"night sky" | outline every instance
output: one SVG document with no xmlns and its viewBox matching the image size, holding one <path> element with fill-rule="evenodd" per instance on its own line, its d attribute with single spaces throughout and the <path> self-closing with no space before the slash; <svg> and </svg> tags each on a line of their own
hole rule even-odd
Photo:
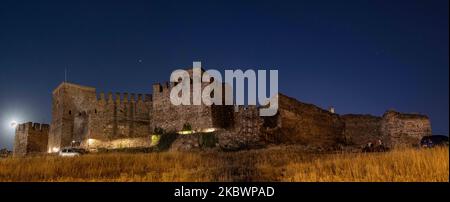
<svg viewBox="0 0 450 202">
<path fill-rule="evenodd" d="M 193 61 L 202 61 L 202 66 L 207 69 L 279 69 L 279 91 L 302 101 L 315 104 L 324 108 L 334 106 L 338 114 L 355 113 L 381 115 L 388 109 L 395 109 L 402 112 L 417 112 L 429 115 L 434 134 L 449 134 L 449 0 L 363 1 L 306 1 L 299 2 L 263 1 L 100 1 L 1 1 L 0 3 L 0 147 L 12 148 L 14 132 L 10 125 L 11 120 L 49 123 L 51 119 L 51 91 L 64 80 L 64 68 L 68 69 L 68 81 L 80 84 L 96 87 L 98 92 L 122 92 L 151 93 L 151 84 L 168 80 L 173 69 L 191 67 Z"/>
</svg>

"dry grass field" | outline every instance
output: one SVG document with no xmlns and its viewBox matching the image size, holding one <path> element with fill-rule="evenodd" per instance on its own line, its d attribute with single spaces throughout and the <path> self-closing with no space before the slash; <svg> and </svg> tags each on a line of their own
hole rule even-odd
<svg viewBox="0 0 450 202">
<path fill-rule="evenodd" d="M 353 153 L 331 154 L 309 154 L 301 151 L 295 147 L 284 146 L 265 149 L 235 152 L 219 152 L 215 151 L 178 153 L 170 152 L 131 154 L 121 153 L 91 154 L 74 158 L 63 158 L 51 156 L 0 159 L 0 181 L 118 181 L 122 182 L 135 181 L 150 181 L 154 182 L 183 181 L 284 181 L 292 182 L 319 181 L 329 182 L 334 181 L 363 181 L 370 182 L 379 181 L 396 182 L 405 181 L 436 182 L 434 181 L 449 182 L 449 148 L 421 149 L 410 149 L 396 150 L 384 153 Z"/>
</svg>

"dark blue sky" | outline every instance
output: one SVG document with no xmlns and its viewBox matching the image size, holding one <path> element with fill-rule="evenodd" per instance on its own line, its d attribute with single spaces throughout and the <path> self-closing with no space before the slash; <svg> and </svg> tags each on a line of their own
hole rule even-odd
<svg viewBox="0 0 450 202">
<path fill-rule="evenodd" d="M 193 65 L 191 61 L 202 61 L 204 69 L 226 69 L 279 69 L 279 91 L 305 102 L 313 103 L 324 108 L 333 105 L 338 113 L 367 113 L 379 115 L 392 108 L 404 112 L 420 112 L 430 116 L 434 134 L 449 134 L 449 0 L 416 1 L 412 0 L 400 1 L 294 1 L 105 1 L 1 1 L 0 3 L 0 147 L 12 147 L 13 131 L 8 127 L 10 120 L 44 122 L 50 122 L 51 92 L 64 78 L 64 69 L 68 68 L 70 82 L 96 87 L 98 91 L 108 91 L 150 93 L 152 83 L 168 80 L 172 70 Z"/>
</svg>

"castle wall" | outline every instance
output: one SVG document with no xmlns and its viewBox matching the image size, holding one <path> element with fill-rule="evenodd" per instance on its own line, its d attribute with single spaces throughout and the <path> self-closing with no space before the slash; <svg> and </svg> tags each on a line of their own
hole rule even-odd
<svg viewBox="0 0 450 202">
<path fill-rule="evenodd" d="M 382 140 L 382 142 L 387 142 L 388 138 L 384 136 L 381 130 L 381 126 L 382 118 L 377 116 L 367 115 L 348 114 L 341 117 L 345 124 L 344 134 L 346 141 L 347 145 L 361 146 L 367 144 L 369 141 L 374 143 L 379 140 Z"/>
<path fill-rule="evenodd" d="M 15 132 L 15 138 L 13 156 L 21 156 L 38 153 L 43 153 L 47 152 L 48 136 L 50 126 L 48 124 L 44 124 L 34 123 L 29 122 L 27 123 L 18 125 Z"/>
<path fill-rule="evenodd" d="M 382 132 L 385 136 L 389 137 L 389 143 L 392 147 L 407 146 L 417 146 L 423 136 L 431 135 L 431 125 L 429 120 L 427 116 L 418 114 L 406 114 L 393 111 L 387 111 L 383 116 L 381 127 Z"/>
<path fill-rule="evenodd" d="M 246 148 L 258 147 L 262 145 L 264 140 L 263 135 L 262 129 L 263 125 L 263 119 L 259 115 L 259 109 L 255 106 L 250 106 L 246 107 L 242 106 L 236 106 L 234 111 L 231 117 L 228 117 L 228 119 L 232 120 L 232 127 L 226 129 L 218 132 L 218 138 L 220 147 L 224 149 L 228 149 L 232 150 Z"/>
<path fill-rule="evenodd" d="M 431 127 L 430 122 L 427 116 L 416 114 L 409 114 L 392 111 L 388 111 L 381 117 L 366 115 L 345 115 L 341 116 L 334 114 L 310 104 L 301 103 L 292 98 L 279 94 L 279 110 L 277 116 L 264 118 L 263 129 L 266 141 L 271 142 L 297 144 L 320 147 L 334 147 L 341 144 L 355 146 L 359 146 L 380 140 L 389 147 L 410 146 L 418 145 L 423 136 L 431 135 Z"/>
<path fill-rule="evenodd" d="M 378 117 L 369 115 L 346 115 L 340 116 L 345 123 L 345 128 L 344 133 L 350 145 L 364 145 L 369 142 L 374 142 L 380 139 L 383 143 L 389 147 L 410 146 L 417 146 L 423 136 L 431 135 L 431 127 L 429 119 L 426 116 L 417 114 L 408 114 L 391 111 L 387 111 L 382 117 Z"/>
<path fill-rule="evenodd" d="M 278 143 L 282 143 L 306 145 L 314 147 L 329 148 L 335 147 L 337 145 L 345 142 L 343 131 L 344 129 L 344 123 L 337 114 L 331 113 L 313 105 L 300 102 L 293 98 L 280 94 L 278 96 L 279 107 L 277 116 L 265 118 L 265 126 L 266 140 Z"/>
<path fill-rule="evenodd" d="M 102 92 L 96 104 L 95 110 L 90 115 L 89 120 L 89 135 L 88 139 L 103 140 L 101 141 L 129 138 L 145 137 L 150 135 L 150 117 L 152 105 L 151 95 L 147 95 L 137 94 L 139 95 L 124 93 L 116 93 L 114 97 L 112 93 L 108 93 L 107 99 Z"/>
<path fill-rule="evenodd" d="M 62 83 L 53 93 L 52 114 L 52 122 L 49 140 L 49 150 L 55 152 L 64 147 L 79 145 L 83 147 L 89 147 L 88 139 L 101 140 L 109 140 L 141 137 L 149 135 L 150 117 L 152 104 L 151 95 L 140 95 L 124 93 L 116 93 L 115 97 L 109 92 L 107 99 L 102 92 L 98 98 L 95 88 L 66 83 Z"/>
<path fill-rule="evenodd" d="M 140 147 L 152 146 L 149 139 L 155 128 L 161 128 L 168 132 L 174 132 L 182 130 L 184 124 L 189 124 L 194 131 L 203 132 L 209 132 L 216 131 L 220 147 L 227 149 L 236 149 L 252 147 L 270 143 L 292 144 L 331 149 L 343 144 L 352 145 L 363 145 L 370 141 L 381 139 L 390 147 L 418 144 L 422 136 L 431 135 L 431 126 L 428 117 L 415 114 L 404 114 L 388 110 L 382 117 L 367 115 L 345 115 L 341 116 L 322 109 L 314 105 L 303 103 L 282 94 L 278 95 L 279 106 L 277 115 L 270 117 L 260 117 L 258 108 L 254 106 L 233 108 L 233 106 L 215 105 L 209 106 L 201 105 L 175 106 L 170 101 L 170 92 L 174 83 L 157 84 L 153 85 L 153 95 L 130 94 L 126 93 L 105 94 L 101 93 L 98 98 L 95 88 L 67 83 L 63 83 L 53 91 L 52 110 L 52 122 L 49 130 L 44 126 L 34 126 L 22 125 L 16 132 L 15 147 L 14 151 L 15 155 L 23 155 L 35 152 L 56 152 L 63 147 L 73 146 L 76 142 L 82 147 L 90 149 L 101 148 Z M 202 90 L 210 82 L 202 82 Z M 191 103 L 192 101 L 192 85 L 191 87 Z M 42 149 L 42 144 L 47 147 Z M 46 134 L 48 138 L 44 141 Z"/>
<path fill-rule="evenodd" d="M 93 149 L 111 149 L 128 148 L 147 147 L 151 147 L 152 145 L 151 136 L 146 136 L 144 137 L 136 137 L 124 138 L 120 138 L 109 140 L 92 139 L 86 140 L 89 142 L 89 146 L 86 146 L 86 149 L 90 150 Z"/>
<path fill-rule="evenodd" d="M 15 137 L 13 151 L 13 155 L 16 156 L 22 156 L 26 155 L 27 151 L 27 139 L 28 137 L 26 129 L 23 127 L 26 125 L 18 125 L 15 132 Z"/>
</svg>

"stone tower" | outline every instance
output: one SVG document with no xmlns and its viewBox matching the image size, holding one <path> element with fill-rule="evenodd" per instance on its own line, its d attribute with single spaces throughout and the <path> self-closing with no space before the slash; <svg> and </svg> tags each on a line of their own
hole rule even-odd
<svg viewBox="0 0 450 202">
<path fill-rule="evenodd" d="M 49 130 L 49 124 L 43 124 L 28 122 L 29 123 L 20 124 L 16 127 L 15 136 L 14 148 L 13 155 L 16 156 L 22 156 L 30 154 L 43 153 L 47 151 L 48 136 Z"/>
<path fill-rule="evenodd" d="M 221 105 L 206 105 L 202 102 L 198 105 L 193 104 L 193 80 L 197 78 L 200 82 L 201 91 L 213 81 L 207 82 L 201 81 L 202 76 L 205 74 L 205 70 L 198 67 L 193 68 L 188 68 L 187 71 L 190 77 L 191 82 L 190 87 L 190 97 L 191 105 L 179 105 L 177 106 L 172 104 L 170 98 L 170 93 L 173 87 L 178 84 L 172 82 L 160 83 L 156 83 L 152 85 L 153 95 L 153 103 L 151 120 L 151 129 L 160 128 L 164 129 L 166 131 L 170 131 L 174 132 L 182 130 L 183 126 L 187 124 L 191 126 L 193 130 L 198 132 L 213 131 L 219 128 L 226 128 L 230 126 L 231 117 L 233 109 L 229 106 Z M 198 71 L 200 73 L 199 77 L 194 78 L 194 71 Z M 224 90 L 222 90 L 222 94 L 224 94 Z M 224 99 L 224 95 L 222 95 L 222 99 Z"/>
<path fill-rule="evenodd" d="M 70 146 L 74 142 L 82 141 L 86 137 L 88 130 L 88 115 L 95 105 L 96 101 L 96 95 L 95 88 L 88 87 L 64 82 L 55 89 L 52 94 L 52 119 L 49 136 L 48 147 L 48 152 L 56 152 L 63 147 Z"/>
</svg>

